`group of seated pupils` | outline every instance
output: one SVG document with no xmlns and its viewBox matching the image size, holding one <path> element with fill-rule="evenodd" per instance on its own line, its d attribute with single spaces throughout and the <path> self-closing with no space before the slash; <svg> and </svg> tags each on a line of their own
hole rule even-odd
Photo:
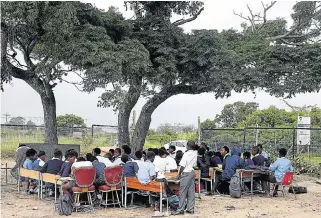
<svg viewBox="0 0 321 218">
<path fill-rule="evenodd" d="M 54 152 L 54 157 L 45 163 L 46 156 L 45 152 L 41 151 L 37 154 L 36 150 L 32 149 L 28 149 L 26 153 L 26 159 L 23 164 L 23 168 L 40 171 L 42 173 L 48 173 L 58 175 L 62 177 L 72 177 L 73 169 L 84 167 L 93 167 L 96 171 L 96 178 L 94 184 L 97 187 L 105 184 L 104 177 L 104 171 L 105 167 L 118 166 L 123 166 L 123 177 L 134 177 L 138 179 L 140 183 L 147 184 L 152 180 L 164 182 L 167 196 L 175 195 L 179 196 L 179 194 L 171 189 L 165 178 L 165 172 L 177 172 L 183 156 L 183 151 L 176 151 L 175 146 L 170 146 L 168 150 L 163 147 L 159 149 L 155 148 L 150 148 L 146 151 L 137 151 L 133 154 L 129 145 L 123 145 L 122 148 L 110 149 L 108 153 L 101 157 L 101 148 L 96 148 L 90 153 L 86 154 L 86 157 L 79 157 L 75 150 L 68 150 L 64 156 L 60 150 L 56 149 Z M 208 194 L 228 193 L 229 182 L 238 169 L 243 169 L 253 166 L 265 167 L 274 173 L 268 176 L 262 176 L 257 182 L 261 187 L 262 191 L 268 193 L 267 182 L 277 183 L 282 181 L 284 174 L 289 171 L 293 171 L 291 162 L 285 158 L 287 151 L 283 148 L 279 150 L 279 154 L 280 158 L 270 165 L 270 160 L 268 155 L 263 149 L 261 144 L 252 148 L 251 152 L 245 152 L 241 156 L 241 150 L 237 147 L 231 147 L 231 153 L 229 147 L 223 146 L 219 152 L 210 151 L 205 143 L 198 144 L 191 148 L 197 155 L 197 163 L 195 169 L 200 170 L 201 178 L 209 177 L 209 167 L 221 167 L 222 171 L 215 171 L 215 179 L 213 187 Z M 27 180 L 27 191 L 31 193 L 36 192 L 37 188 L 37 181 Z M 76 185 L 74 180 L 62 185 L 62 189 L 64 193 L 70 193 L 71 188 Z M 277 192 L 272 194 L 276 196 Z M 99 195 L 97 191 L 98 199 Z"/>
</svg>

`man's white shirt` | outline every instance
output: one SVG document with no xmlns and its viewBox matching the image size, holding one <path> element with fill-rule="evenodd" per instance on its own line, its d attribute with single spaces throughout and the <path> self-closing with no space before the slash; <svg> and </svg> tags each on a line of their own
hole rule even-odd
<svg viewBox="0 0 321 218">
<path fill-rule="evenodd" d="M 189 151 L 185 152 L 181 160 L 179 165 L 183 167 L 184 167 L 183 173 L 184 172 L 192 172 L 196 166 L 197 164 L 197 150 L 196 152 L 192 150 L 187 150 Z"/>
<path fill-rule="evenodd" d="M 121 161 L 121 157 L 117 157 L 113 163 L 113 165 L 120 165 L 124 162 Z"/>
<path fill-rule="evenodd" d="M 155 170 L 157 173 L 157 179 L 161 179 L 165 178 L 165 173 L 168 168 L 169 170 L 168 165 L 168 163 L 166 158 L 161 158 L 161 157 L 157 155 L 156 157 L 155 155 L 155 159 L 153 163 L 155 166 Z"/>
<path fill-rule="evenodd" d="M 99 162 L 104 163 L 106 167 L 113 166 L 113 163 L 107 158 L 100 156 L 96 156 L 96 157 Z"/>
<path fill-rule="evenodd" d="M 167 172 L 168 171 L 172 170 L 176 170 L 178 169 L 177 164 L 175 159 L 170 156 L 168 156 L 165 158 L 168 164 Z"/>
</svg>

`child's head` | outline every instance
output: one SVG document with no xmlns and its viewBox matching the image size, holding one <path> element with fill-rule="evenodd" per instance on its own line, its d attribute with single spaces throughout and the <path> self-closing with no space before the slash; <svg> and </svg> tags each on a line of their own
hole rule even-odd
<svg viewBox="0 0 321 218">
<path fill-rule="evenodd" d="M 46 153 L 43 151 L 39 151 L 38 156 L 38 158 L 44 161 L 45 161 L 46 157 Z"/>
<path fill-rule="evenodd" d="M 250 159 L 251 157 L 251 153 L 249 152 L 244 152 L 243 154 L 243 158 L 246 159 Z"/>
<path fill-rule="evenodd" d="M 119 157 L 121 154 L 121 149 L 120 148 L 116 148 L 114 152 L 114 155 L 115 157 Z"/>
<path fill-rule="evenodd" d="M 139 150 L 135 152 L 135 155 L 138 160 L 141 160 L 143 156 L 143 154 L 141 150 Z"/>
<path fill-rule="evenodd" d="M 62 156 L 62 152 L 58 149 L 55 149 L 54 152 L 54 158 L 57 158 L 61 160 L 63 155 Z"/>
<path fill-rule="evenodd" d="M 111 157 L 115 155 L 114 154 L 115 150 L 113 149 L 109 149 L 109 155 L 110 153 Z"/>
<path fill-rule="evenodd" d="M 121 157 L 121 161 L 126 164 L 129 160 L 129 158 L 127 154 L 123 154 Z"/>
<path fill-rule="evenodd" d="M 259 148 L 256 146 L 255 145 L 252 149 L 252 155 L 254 156 L 258 154 L 259 154 Z"/>
<path fill-rule="evenodd" d="M 74 150 L 69 150 L 71 151 L 66 152 L 66 158 L 68 162 L 74 163 L 77 157 L 78 157 L 78 153 Z"/>
<path fill-rule="evenodd" d="M 32 149 L 27 150 L 26 153 L 26 157 L 30 159 L 35 159 L 37 154 L 36 150 L 31 148 Z"/>
<path fill-rule="evenodd" d="M 111 153 L 107 153 L 103 156 L 106 158 L 111 159 L 112 157 Z"/>
</svg>

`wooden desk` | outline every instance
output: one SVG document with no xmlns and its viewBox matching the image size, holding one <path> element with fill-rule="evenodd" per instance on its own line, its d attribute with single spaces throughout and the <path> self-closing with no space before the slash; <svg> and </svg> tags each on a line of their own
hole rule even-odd
<svg viewBox="0 0 321 218">
<path fill-rule="evenodd" d="M 170 182 L 177 184 L 181 181 L 178 180 L 174 180 L 173 178 L 177 178 L 178 174 L 178 172 L 167 172 L 165 173 L 165 177 L 169 183 Z M 198 196 L 200 199 L 200 179 L 201 181 L 200 174 L 200 170 L 194 170 L 195 174 L 195 179 L 196 183 L 198 186 Z"/>
<path fill-rule="evenodd" d="M 235 172 L 239 173 L 241 181 L 241 185 L 244 185 L 243 179 L 246 178 L 250 178 L 251 186 L 251 191 L 250 189 L 251 197 L 251 201 L 253 197 L 253 182 L 254 178 L 257 178 L 262 176 L 263 175 L 267 175 L 271 172 L 267 171 L 263 171 L 258 169 L 239 169 Z"/>
</svg>

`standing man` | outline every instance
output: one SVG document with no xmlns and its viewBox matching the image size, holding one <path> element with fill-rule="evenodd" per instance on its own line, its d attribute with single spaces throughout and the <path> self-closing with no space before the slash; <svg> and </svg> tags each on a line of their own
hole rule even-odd
<svg viewBox="0 0 321 218">
<path fill-rule="evenodd" d="M 194 151 L 195 147 L 195 142 L 193 141 L 188 141 L 187 144 L 187 150 L 184 154 L 181 161 L 180 162 L 180 169 L 178 175 L 179 180 L 180 178 L 180 184 L 179 197 L 180 195 L 179 205 L 178 209 L 174 212 L 171 214 L 175 215 L 179 215 L 184 214 L 184 210 L 186 205 L 186 200 L 187 198 L 187 203 L 186 212 L 192 214 L 194 214 L 195 197 L 195 176 L 194 167 L 196 167 L 197 163 L 197 153 Z"/>
<path fill-rule="evenodd" d="M 18 149 L 16 151 L 15 156 L 15 160 L 16 164 L 15 165 L 11 170 L 11 174 L 17 181 L 18 179 L 18 168 L 21 168 L 23 165 L 26 159 L 26 153 L 30 148 L 24 144 L 20 144 Z"/>
</svg>

